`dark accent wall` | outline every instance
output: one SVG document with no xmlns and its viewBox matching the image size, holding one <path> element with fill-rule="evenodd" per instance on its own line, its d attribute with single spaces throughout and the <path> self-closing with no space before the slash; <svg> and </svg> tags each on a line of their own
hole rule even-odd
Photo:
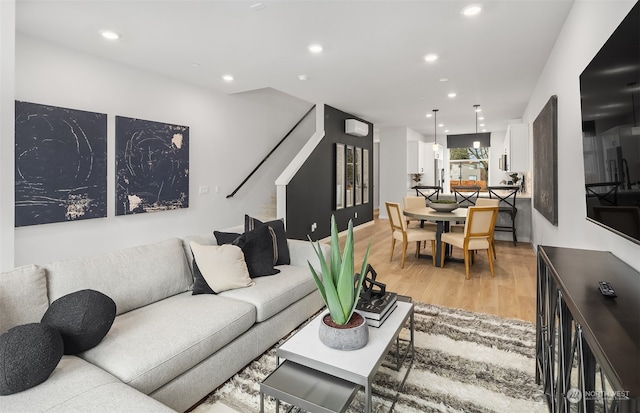
<svg viewBox="0 0 640 413">
<path fill-rule="evenodd" d="M 354 227 L 373 220 L 373 124 L 365 120 L 326 105 L 324 109 L 325 121 L 325 136 L 287 186 L 287 218 L 287 234 L 289 238 L 306 240 L 309 234 L 314 241 L 330 236 L 331 215 L 335 214 L 339 231 L 347 230 L 349 219 L 353 220 Z M 369 158 L 369 180 L 370 186 L 368 203 L 338 210 L 334 210 L 335 196 L 335 152 L 334 148 L 336 143 L 361 147 L 368 150 Z M 345 133 L 345 119 L 355 119 L 369 124 L 369 134 L 365 137 L 350 136 Z M 316 230 L 311 233 L 311 227 L 314 222 L 317 226 Z"/>
</svg>

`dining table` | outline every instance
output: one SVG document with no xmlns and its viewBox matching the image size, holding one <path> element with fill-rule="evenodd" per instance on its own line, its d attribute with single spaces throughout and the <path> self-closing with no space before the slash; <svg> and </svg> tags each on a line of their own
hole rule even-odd
<svg viewBox="0 0 640 413">
<path fill-rule="evenodd" d="M 445 259 L 451 259 L 449 251 L 443 251 L 441 237 L 442 233 L 449 231 L 451 222 L 465 222 L 467 218 L 467 208 L 458 208 L 450 212 L 443 212 L 437 211 L 430 207 L 425 206 L 416 208 L 404 209 L 403 213 L 406 217 L 411 218 L 431 221 L 436 223 L 436 266 L 441 267 L 443 262 L 442 257 L 445 253 Z M 432 258 L 432 256 L 424 254 L 420 254 L 420 257 Z"/>
</svg>

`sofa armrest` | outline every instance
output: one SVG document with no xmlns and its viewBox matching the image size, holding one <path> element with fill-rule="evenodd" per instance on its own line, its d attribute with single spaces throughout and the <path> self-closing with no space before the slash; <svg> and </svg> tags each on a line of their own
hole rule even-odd
<svg viewBox="0 0 640 413">
<path fill-rule="evenodd" d="M 290 255 L 291 265 L 308 268 L 308 261 L 319 273 L 321 270 L 319 260 L 310 242 L 301 240 L 287 239 Z M 323 251 L 327 263 L 330 263 L 330 246 L 321 242 L 320 245 Z"/>
</svg>

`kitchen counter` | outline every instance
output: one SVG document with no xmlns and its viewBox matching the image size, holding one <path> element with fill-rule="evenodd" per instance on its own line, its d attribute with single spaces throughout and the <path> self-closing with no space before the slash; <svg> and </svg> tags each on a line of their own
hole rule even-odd
<svg viewBox="0 0 640 413">
<path fill-rule="evenodd" d="M 518 193 L 516 197 L 516 207 L 518 211 L 516 217 L 516 231 L 518 242 L 531 242 L 532 234 L 532 193 Z M 495 231 L 495 239 L 508 241 L 512 241 L 512 234 L 508 232 Z M 511 225 L 510 219 L 505 213 L 500 213 L 498 220 L 497 225 Z M 455 199 L 454 194 L 440 194 L 439 199 L 451 200 Z M 416 192 L 412 189 L 407 189 L 407 196 L 415 196 Z M 480 192 L 480 198 L 489 198 L 488 192 Z"/>
</svg>

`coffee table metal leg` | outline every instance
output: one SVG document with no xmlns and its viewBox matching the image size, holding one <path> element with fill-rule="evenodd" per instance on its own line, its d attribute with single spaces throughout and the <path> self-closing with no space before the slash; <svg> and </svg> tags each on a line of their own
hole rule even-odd
<svg viewBox="0 0 640 413">
<path fill-rule="evenodd" d="M 372 404 L 371 379 L 369 379 L 366 386 L 365 387 L 365 412 L 367 413 L 371 413 L 372 409 Z"/>
</svg>

